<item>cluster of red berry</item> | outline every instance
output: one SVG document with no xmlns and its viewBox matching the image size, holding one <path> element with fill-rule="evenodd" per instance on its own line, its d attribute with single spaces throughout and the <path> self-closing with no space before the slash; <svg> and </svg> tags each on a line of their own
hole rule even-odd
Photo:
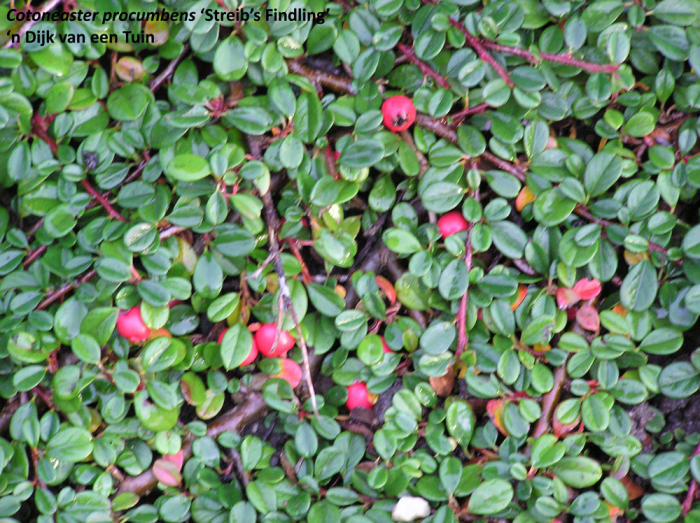
<svg viewBox="0 0 700 523">
<path fill-rule="evenodd" d="M 277 336 L 277 326 L 273 323 L 266 323 L 259 326 L 255 333 L 249 354 L 240 366 L 252 365 L 259 353 L 268 358 L 281 358 L 282 371 L 273 376 L 286 380 L 294 389 L 300 384 L 303 374 L 300 365 L 286 356 L 296 343 L 296 339 L 287 331 L 280 331 Z M 127 311 L 120 311 L 117 322 L 117 332 L 132 343 L 142 343 L 149 339 L 155 333 L 144 323 L 139 306 L 135 306 Z M 347 408 L 351 410 L 358 407 L 371 409 L 373 404 L 366 383 L 359 381 L 347 387 L 348 397 L 346 403 Z M 224 336 L 229 329 L 225 329 L 218 337 L 218 343 L 221 344 Z M 393 352 L 387 345 L 382 337 L 384 352 Z"/>
</svg>

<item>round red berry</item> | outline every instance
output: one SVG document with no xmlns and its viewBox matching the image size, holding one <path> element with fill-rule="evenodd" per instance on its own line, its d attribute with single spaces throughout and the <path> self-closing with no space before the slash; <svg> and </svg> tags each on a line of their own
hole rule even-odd
<svg viewBox="0 0 700 523">
<path fill-rule="evenodd" d="M 116 326 L 119 334 L 128 339 L 133 343 L 139 343 L 148 339 L 151 333 L 151 329 L 145 325 L 141 315 L 139 306 L 135 306 L 128 311 L 121 311 L 118 317 Z"/>
<path fill-rule="evenodd" d="M 258 349 L 263 356 L 270 357 L 283 357 L 287 352 L 293 348 L 296 342 L 295 338 L 288 331 L 280 331 L 276 346 L 274 344 L 276 336 L 276 324 L 272 323 L 262 324 L 255 335 L 255 339 Z"/>
<path fill-rule="evenodd" d="M 468 229 L 468 223 L 464 217 L 459 212 L 453 211 L 442 216 L 437 223 L 441 234 L 444 238 Z"/>
<path fill-rule="evenodd" d="M 411 99 L 405 96 L 400 95 L 398 96 L 393 96 L 385 100 L 382 106 L 382 112 L 384 125 L 391 131 L 396 132 L 402 131 L 408 129 L 414 122 L 416 118 L 416 109 Z"/>
<path fill-rule="evenodd" d="M 347 387 L 348 397 L 346 401 L 346 407 L 350 410 L 360 407 L 368 409 L 372 409 L 372 403 L 370 400 L 369 393 L 366 384 L 363 382 L 357 382 Z"/>
</svg>

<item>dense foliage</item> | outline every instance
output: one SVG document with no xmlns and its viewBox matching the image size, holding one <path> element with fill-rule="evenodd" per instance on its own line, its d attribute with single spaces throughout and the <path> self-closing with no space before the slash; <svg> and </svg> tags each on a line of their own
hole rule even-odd
<svg viewBox="0 0 700 523">
<path fill-rule="evenodd" d="M 18 0 L 0 8 L 0 33 L 25 35 L 0 50 L 0 390 L 0 516 L 8 521 L 237 521 L 385 522 L 393 519 L 555 521 L 700 521 L 700 430 L 698 422 L 700 279 L 700 119 L 700 3 L 696 0 L 515 0 L 422 2 L 418 0 L 250 1 L 245 8 L 326 12 L 324 21 L 240 21 L 237 0 L 53 0 L 29 8 Z M 23 12 L 187 12 L 176 21 L 10 21 L 9 8 Z M 86 35 L 86 42 L 25 42 L 43 30 L 53 35 Z M 152 35 L 152 43 L 126 43 L 124 33 Z M 119 43 L 104 43 L 99 35 L 119 35 Z"/>
</svg>

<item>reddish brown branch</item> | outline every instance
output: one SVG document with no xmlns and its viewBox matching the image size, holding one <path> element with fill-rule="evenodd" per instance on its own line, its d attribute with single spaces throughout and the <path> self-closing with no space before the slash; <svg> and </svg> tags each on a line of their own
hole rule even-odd
<svg viewBox="0 0 700 523">
<path fill-rule="evenodd" d="M 405 56 L 418 67 L 424 76 L 428 76 L 434 79 L 438 85 L 444 88 L 449 89 L 451 86 L 445 77 L 439 74 L 431 67 L 416 56 L 413 50 L 409 46 L 398 42 L 397 47 L 401 52 Z"/>
<path fill-rule="evenodd" d="M 67 283 L 58 289 L 48 293 L 44 300 L 37 305 L 36 310 L 40 310 L 44 309 L 57 300 L 75 288 L 76 288 L 82 284 L 87 282 L 96 275 L 96 271 L 92 269 L 80 278 L 72 282 Z"/>
<path fill-rule="evenodd" d="M 458 342 L 455 356 L 458 361 L 468 345 L 468 337 L 466 327 L 466 321 L 468 301 L 468 294 L 469 290 L 468 285 L 461 299 L 457 316 L 458 330 Z M 466 252 L 464 258 L 467 271 L 467 280 L 472 269 L 473 259 L 473 250 L 471 242 L 471 234 L 473 223 L 468 221 L 467 230 L 467 235 L 465 243 Z"/>
<path fill-rule="evenodd" d="M 540 437 L 548 431 L 550 421 L 552 418 L 561 390 L 566 379 L 566 360 L 554 371 L 554 383 L 552 389 L 543 397 L 541 406 L 542 414 L 532 434 L 533 439 Z"/>
<path fill-rule="evenodd" d="M 45 142 L 49 147 L 52 153 L 55 155 L 57 151 L 57 145 L 54 139 L 48 135 L 48 128 L 54 117 L 52 115 L 45 118 L 40 117 L 38 113 L 35 113 L 31 121 L 31 134 Z"/>
<path fill-rule="evenodd" d="M 23 267 L 26 268 L 43 254 L 47 250 L 47 245 L 42 245 L 29 253 L 27 257 L 23 263 Z"/>
<path fill-rule="evenodd" d="M 166 229 L 163 230 L 160 234 L 160 239 L 162 240 L 180 233 L 181 232 L 182 232 L 187 229 L 186 228 L 182 226 L 171 226 Z"/>
<path fill-rule="evenodd" d="M 183 59 L 189 48 L 189 44 L 185 44 L 180 54 L 168 64 L 168 66 L 154 79 L 150 82 L 149 87 L 152 92 L 154 92 L 167 80 L 172 76 L 179 62 Z"/>
<path fill-rule="evenodd" d="M 87 179 L 82 179 L 81 183 L 88 193 L 105 209 L 109 216 L 120 221 L 125 222 L 127 221 L 119 212 L 115 210 L 108 200 L 101 194 L 95 190 Z"/>
<path fill-rule="evenodd" d="M 488 151 L 484 151 L 481 156 L 489 162 L 500 169 L 509 173 L 516 177 L 519 180 L 524 183 L 525 181 L 525 175 L 523 171 L 519 167 L 496 156 Z"/>
<path fill-rule="evenodd" d="M 450 18 L 450 24 L 457 29 L 464 35 L 467 42 L 477 54 L 481 60 L 491 65 L 498 74 L 506 83 L 510 88 L 514 87 L 514 83 L 505 68 L 498 63 L 488 52 L 478 39 L 470 34 L 462 23 Z"/>
<path fill-rule="evenodd" d="M 617 225 L 616 223 L 608 220 L 596 217 L 583 205 L 578 204 L 574 210 L 576 214 L 589 221 L 605 227 Z M 649 250 L 668 256 L 668 250 L 660 245 L 648 240 Z M 671 260 L 677 265 L 682 265 L 682 260 Z"/>
<path fill-rule="evenodd" d="M 593 73 L 617 73 L 619 66 L 615 64 L 597 64 L 581 60 L 574 58 L 567 54 L 556 54 L 541 52 L 536 55 L 524 49 L 513 46 L 505 45 L 482 39 L 481 44 L 486 48 L 496 51 L 524 58 L 530 62 L 535 63 L 540 60 L 544 60 L 580 68 Z"/>
<path fill-rule="evenodd" d="M 290 72 L 303 76 L 310 80 L 312 83 L 324 85 L 336 91 L 352 94 L 356 93 L 351 80 L 343 77 L 315 69 L 310 68 L 303 64 L 298 60 L 289 60 L 287 64 Z"/>
<path fill-rule="evenodd" d="M 468 107 L 450 116 L 455 124 L 457 124 L 469 115 L 478 114 L 485 112 L 490 106 L 486 103 L 482 103 L 472 107 Z"/>
<path fill-rule="evenodd" d="M 441 121 L 421 113 L 416 115 L 416 124 L 453 143 L 458 144 L 457 134 L 453 129 Z"/>
</svg>

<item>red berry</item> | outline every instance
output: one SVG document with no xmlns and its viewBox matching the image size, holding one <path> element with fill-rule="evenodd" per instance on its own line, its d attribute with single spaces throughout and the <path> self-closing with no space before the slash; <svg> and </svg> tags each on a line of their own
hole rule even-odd
<svg viewBox="0 0 700 523">
<path fill-rule="evenodd" d="M 416 109 L 411 99 L 405 96 L 400 95 L 391 97 L 385 100 L 382 106 L 382 111 L 384 124 L 390 131 L 397 132 L 408 129 L 414 122 L 416 118 Z"/>
<path fill-rule="evenodd" d="M 390 348 L 386 342 L 384 337 L 382 336 L 380 336 L 381 342 L 382 342 L 383 350 L 384 353 L 394 353 L 395 351 Z"/>
<path fill-rule="evenodd" d="M 145 341 L 151 335 L 151 329 L 145 325 L 142 319 L 139 306 L 134 306 L 128 312 L 121 311 L 118 317 L 116 326 L 119 334 L 128 339 L 133 343 L 137 343 Z"/>
<path fill-rule="evenodd" d="M 252 345 L 249 353 L 245 360 L 239 366 L 246 366 L 251 364 L 256 358 L 259 352 L 255 339 L 254 337 L 252 340 Z M 225 334 L 230 329 L 226 328 L 220 334 L 218 338 L 218 343 L 221 344 Z"/>
<path fill-rule="evenodd" d="M 350 410 L 360 407 L 368 409 L 372 409 L 372 404 L 370 400 L 366 384 L 363 382 L 357 382 L 347 387 L 348 397 L 346 401 L 346 407 Z"/>
<path fill-rule="evenodd" d="M 295 361 L 287 358 L 282 358 L 281 361 L 282 368 L 281 372 L 273 376 L 288 381 L 292 388 L 296 388 L 300 383 L 302 379 L 302 369 Z"/>
<path fill-rule="evenodd" d="M 277 345 L 273 347 L 276 336 L 276 325 L 273 323 L 262 324 L 255 335 L 255 339 L 259 352 L 267 357 L 282 357 L 295 345 L 296 341 L 294 337 L 287 331 L 280 331 Z"/>
<path fill-rule="evenodd" d="M 454 211 L 441 216 L 437 223 L 441 234 L 444 238 L 468 229 L 468 223 L 461 213 Z"/>
</svg>

